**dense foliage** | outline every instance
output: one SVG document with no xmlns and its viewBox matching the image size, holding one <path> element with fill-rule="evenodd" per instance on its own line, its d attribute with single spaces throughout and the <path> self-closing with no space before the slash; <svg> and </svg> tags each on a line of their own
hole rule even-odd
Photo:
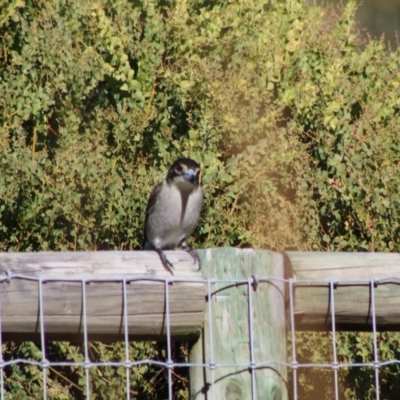
<svg viewBox="0 0 400 400">
<path fill-rule="evenodd" d="M 152 186 L 164 176 L 166 167 L 178 156 L 191 156 L 202 164 L 206 204 L 194 241 L 201 247 L 222 246 L 249 246 L 281 250 L 290 247 L 304 250 L 355 251 L 399 251 L 399 165 L 400 53 L 387 51 L 381 43 L 370 41 L 359 51 L 359 37 L 354 28 L 354 3 L 337 13 L 320 7 L 307 8 L 299 1 L 152 1 L 106 0 L 71 2 L 60 0 L 0 1 L 0 251 L 135 249 L 140 248 L 145 203 Z M 42 376 L 34 366 L 18 366 L 7 369 L 6 388 L 22 398 L 38 398 Z M 74 371 L 50 371 L 49 384 L 54 399 L 79 398 L 85 373 L 78 368 Z M 341 373 L 341 390 L 347 398 L 372 398 L 373 371 L 360 370 Z M 123 371 L 92 372 L 93 398 L 122 398 L 125 387 L 121 383 Z M 132 394 L 141 399 L 162 397 L 162 385 L 148 384 L 158 372 L 146 366 L 136 370 Z M 371 346 L 357 347 L 359 343 L 371 343 L 366 335 L 339 335 L 342 360 L 354 357 L 371 358 Z M 299 336 L 303 357 L 326 359 L 324 336 Z M 22 356 L 40 360 L 40 352 L 33 343 L 7 343 L 3 349 L 7 358 Z M 54 358 L 80 360 L 80 349 L 66 343 L 48 344 Z M 322 374 L 302 377 L 304 398 L 323 398 L 317 384 Z M 93 357 L 116 358 L 123 348 L 93 344 Z M 399 337 L 388 333 L 380 342 L 388 358 L 395 358 Z M 155 346 L 132 344 L 133 357 L 160 357 Z M 383 391 L 399 385 L 397 371 L 390 367 L 383 375 Z M 176 381 L 177 399 L 187 398 L 185 378 Z M 177 349 L 177 357 L 185 357 L 184 351 Z"/>
</svg>

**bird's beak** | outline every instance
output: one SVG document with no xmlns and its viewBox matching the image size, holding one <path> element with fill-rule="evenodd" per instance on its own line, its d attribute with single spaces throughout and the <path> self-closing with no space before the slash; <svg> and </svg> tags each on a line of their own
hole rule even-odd
<svg viewBox="0 0 400 400">
<path fill-rule="evenodd" d="M 196 172 L 192 169 L 189 169 L 185 175 L 184 174 L 184 179 L 185 181 L 189 181 L 190 183 L 195 184 L 197 181 L 197 176 Z"/>
</svg>

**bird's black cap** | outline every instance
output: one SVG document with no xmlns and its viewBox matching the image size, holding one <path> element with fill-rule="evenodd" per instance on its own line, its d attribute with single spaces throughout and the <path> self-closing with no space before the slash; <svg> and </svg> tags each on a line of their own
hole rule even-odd
<svg viewBox="0 0 400 400">
<path fill-rule="evenodd" d="M 180 165 L 184 165 L 187 166 L 187 167 L 195 170 L 200 168 L 200 166 L 197 162 L 192 159 L 188 158 L 179 158 L 172 164 L 171 168 L 173 168 Z"/>
</svg>

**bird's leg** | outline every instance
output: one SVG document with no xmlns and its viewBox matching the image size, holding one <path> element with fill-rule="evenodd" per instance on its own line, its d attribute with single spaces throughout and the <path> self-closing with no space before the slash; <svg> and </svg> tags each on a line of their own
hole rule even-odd
<svg viewBox="0 0 400 400">
<path fill-rule="evenodd" d="M 191 255 L 194 261 L 194 265 L 195 264 L 197 263 L 199 267 L 198 267 L 197 271 L 201 269 L 201 263 L 200 259 L 196 250 L 189 246 L 185 240 L 181 243 L 181 245 L 182 249 L 187 252 Z"/>
<path fill-rule="evenodd" d="M 163 265 L 165 269 L 171 273 L 173 275 L 174 275 L 173 271 L 174 267 L 172 263 L 167 259 L 162 249 L 156 247 L 155 250 L 158 254 Z"/>
</svg>

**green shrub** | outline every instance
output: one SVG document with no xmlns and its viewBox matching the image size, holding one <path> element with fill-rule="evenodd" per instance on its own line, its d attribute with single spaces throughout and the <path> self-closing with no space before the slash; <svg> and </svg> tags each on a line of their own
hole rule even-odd
<svg viewBox="0 0 400 400">
<path fill-rule="evenodd" d="M 370 42 L 360 51 L 358 34 L 354 28 L 354 3 L 337 13 L 319 7 L 307 8 L 298 1 L 155 1 L 101 0 L 70 3 L 62 0 L 16 1 L 0 4 L 0 152 L 0 251 L 139 249 L 142 241 L 144 208 L 152 186 L 162 178 L 169 164 L 180 155 L 193 157 L 202 164 L 206 201 L 199 227 L 192 239 L 198 247 L 227 246 L 248 246 L 281 250 L 290 247 L 304 250 L 399 251 L 399 140 L 399 51 L 389 53 L 381 43 Z M 41 390 L 41 374 L 35 367 L 18 365 L 7 370 L 6 387 L 12 392 L 36 399 Z M 54 399 L 82 396 L 83 370 L 74 371 L 49 371 L 48 385 Z M 123 371 L 109 370 L 91 374 L 93 396 L 103 393 L 106 387 L 122 396 Z M 149 375 L 158 376 L 152 367 L 145 371 L 138 368 L 131 394 L 150 399 L 162 398 L 162 387 L 148 385 Z M 317 359 L 325 356 L 322 335 L 298 338 L 305 345 L 302 356 Z M 19 354 L 36 359 L 38 350 L 32 343 L 7 343 L 4 356 L 11 358 Z M 52 356 L 79 360 L 81 350 L 66 343 L 50 344 Z M 340 378 L 346 398 L 355 398 L 361 383 L 348 371 Z M 139 343 L 131 346 L 136 358 L 159 357 L 156 347 Z M 120 346 L 93 345 L 93 357 L 117 357 Z M 343 350 L 342 359 L 355 353 L 351 334 L 338 337 Z M 393 358 L 397 335 L 387 334 L 383 340 L 386 358 Z M 304 377 L 304 396 L 312 396 L 314 377 Z M 187 398 L 187 389 L 183 380 L 176 382 L 177 398 Z M 398 385 L 394 370 L 388 369 L 383 385 Z M 370 396 L 371 384 L 369 380 L 363 396 Z M 321 348 L 320 354 L 308 354 L 309 349 Z M 185 357 L 181 347 L 175 357 Z"/>
</svg>

